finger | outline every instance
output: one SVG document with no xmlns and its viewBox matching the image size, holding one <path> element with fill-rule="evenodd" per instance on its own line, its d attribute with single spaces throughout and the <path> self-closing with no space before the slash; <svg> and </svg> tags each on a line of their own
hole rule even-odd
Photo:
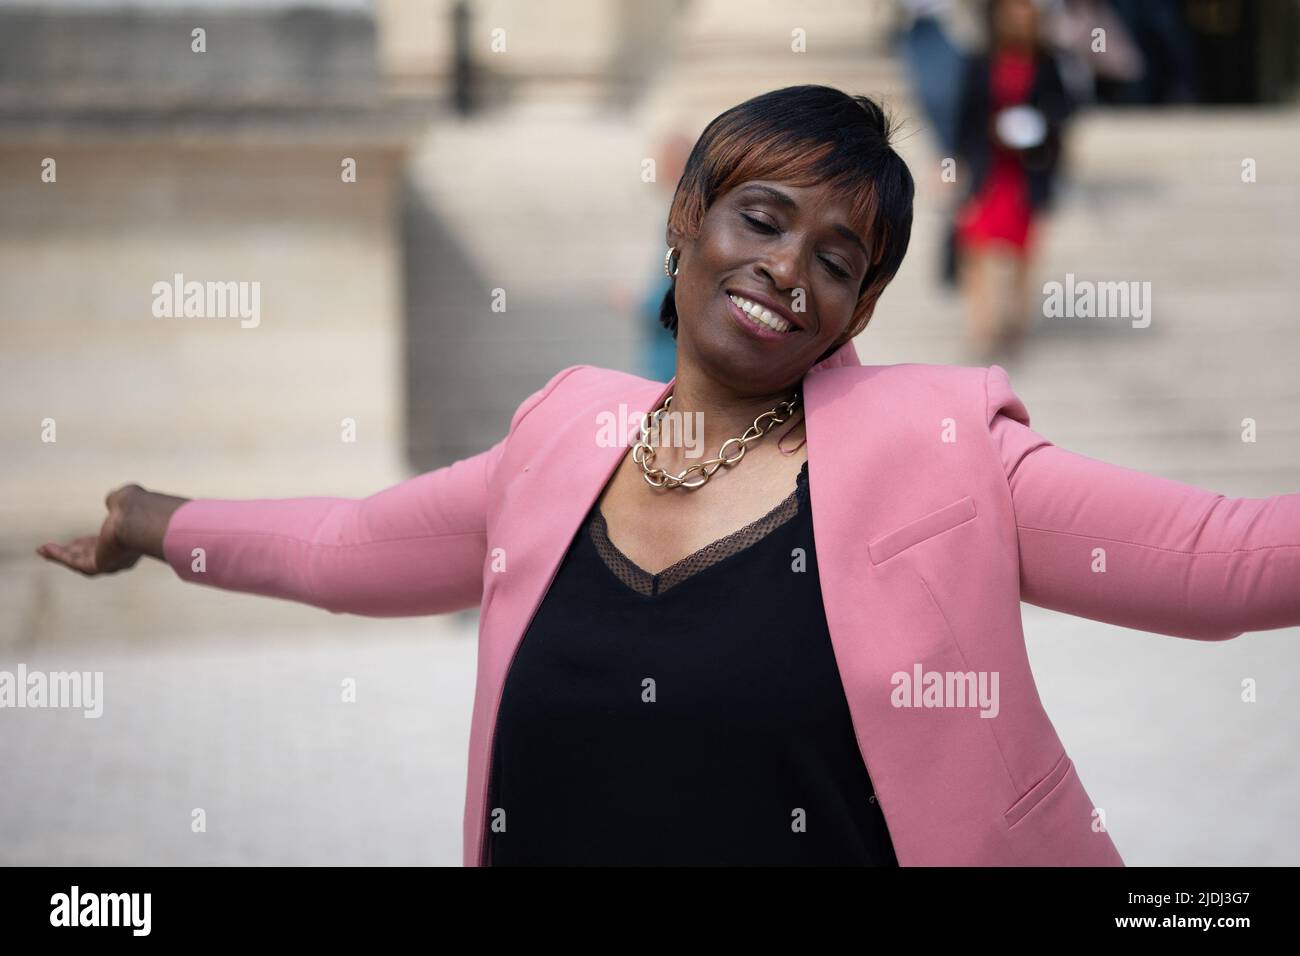
<svg viewBox="0 0 1300 956">
<path fill-rule="evenodd" d="M 49 557 L 53 560 L 83 574 L 90 574 L 93 569 L 93 565 L 88 563 L 83 548 L 79 546 L 79 542 L 75 542 L 68 546 L 54 544 L 48 545 Z"/>
<path fill-rule="evenodd" d="M 69 556 L 67 549 L 63 546 L 52 543 L 43 546 L 42 551 L 43 555 L 47 560 L 70 567 Z"/>
</svg>

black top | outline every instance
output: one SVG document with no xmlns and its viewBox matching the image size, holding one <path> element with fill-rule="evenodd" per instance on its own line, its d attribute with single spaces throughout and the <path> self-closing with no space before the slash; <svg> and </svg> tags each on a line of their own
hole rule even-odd
<svg viewBox="0 0 1300 956">
<path fill-rule="evenodd" d="M 488 865 L 565 864 L 898 865 L 859 750 L 829 636 L 820 591 L 805 464 L 790 495 L 767 515 L 653 576 L 634 564 L 610 542 L 599 506 L 594 506 L 574 539 L 512 662 L 504 686 L 495 730 L 486 829 Z"/>
</svg>

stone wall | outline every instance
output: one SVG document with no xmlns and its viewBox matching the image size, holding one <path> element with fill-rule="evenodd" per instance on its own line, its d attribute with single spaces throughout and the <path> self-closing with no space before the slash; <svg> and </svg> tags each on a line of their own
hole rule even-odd
<svg viewBox="0 0 1300 956">
<path fill-rule="evenodd" d="M 192 497 L 368 493 L 405 476 L 399 187 L 407 143 L 428 121 L 415 106 L 397 109 L 384 100 L 372 14 L 340 4 L 220 8 L 210 4 L 189 10 L 166 7 L 0 9 L 0 402 L 0 440 L 7 464 L 0 476 L 0 505 L 6 536 L 55 535 L 97 527 L 105 491 L 128 480 Z M 260 294 L 257 327 L 233 317 L 157 317 L 153 286 L 178 274 L 191 281 L 245 283 Z M 342 441 L 343 418 L 357 421 L 356 442 Z M 193 27 L 205 29 L 206 52 L 192 50 Z M 356 182 L 344 182 L 344 160 L 356 162 Z M 41 441 L 46 420 L 54 422 L 56 442 Z"/>
</svg>

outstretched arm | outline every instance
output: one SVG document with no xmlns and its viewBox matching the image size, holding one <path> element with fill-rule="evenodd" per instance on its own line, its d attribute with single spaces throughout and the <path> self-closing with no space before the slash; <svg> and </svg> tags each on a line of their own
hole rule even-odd
<svg viewBox="0 0 1300 956">
<path fill-rule="evenodd" d="M 504 439 L 485 452 L 415 477 L 364 498 L 315 497 L 241 500 L 200 498 L 183 503 L 171 517 L 163 542 L 164 557 L 182 579 L 220 588 L 288 599 L 330 610 L 372 616 L 395 616 L 439 613 L 471 607 L 480 601 L 486 542 L 487 480 L 504 446 Z"/>
<path fill-rule="evenodd" d="M 578 365 L 564 369 L 517 407 L 507 437 L 482 453 L 414 477 L 363 499 L 319 497 L 251 500 L 195 499 L 180 505 L 170 519 L 163 544 L 166 560 L 183 579 L 227 589 L 289 599 L 330 610 L 379 617 L 441 613 L 476 606 L 481 599 L 486 548 L 489 484 L 514 428 Z"/>
<path fill-rule="evenodd" d="M 1300 494 L 1283 494 L 1265 498 L 1235 498 L 1065 451 L 1029 428 L 1029 414 L 1000 366 L 990 366 L 987 375 L 987 419 L 992 440 L 1008 479 L 1017 524 L 1022 599 L 1030 604 L 1127 627 L 1200 640 L 1226 640 L 1245 632 L 1300 625 Z"/>
<path fill-rule="evenodd" d="M 189 499 L 149 491 L 134 483 L 110 491 L 105 502 L 108 512 L 98 534 L 79 537 L 64 545 L 48 542 L 35 549 L 42 557 L 88 576 L 116 573 L 133 567 L 144 554 L 167 561 L 181 578 L 221 588 L 295 600 L 329 610 L 375 616 L 420 615 L 467 608 L 481 601 L 490 490 L 497 467 L 517 426 L 565 377 L 583 366 L 569 366 L 517 407 L 506 438 L 482 453 L 410 479 L 365 498 L 312 497 L 287 499 Z"/>
</svg>

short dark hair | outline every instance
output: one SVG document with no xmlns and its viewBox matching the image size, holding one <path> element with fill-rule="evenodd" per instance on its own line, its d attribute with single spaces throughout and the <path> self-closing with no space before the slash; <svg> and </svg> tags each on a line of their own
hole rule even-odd
<svg viewBox="0 0 1300 956">
<path fill-rule="evenodd" d="M 725 111 L 709 123 L 693 147 L 671 203 L 667 222 L 683 237 L 694 238 L 711 203 L 731 189 L 751 180 L 783 181 L 799 187 L 827 184 L 850 206 L 851 224 L 867 238 L 872 257 L 860 289 L 858 305 L 843 341 L 860 333 L 869 320 L 877 298 L 899 269 L 910 241 L 915 187 L 911 172 L 889 143 L 896 124 L 875 100 L 822 85 L 797 85 L 761 94 Z M 674 282 L 661 302 L 660 321 L 676 338 L 678 321 Z"/>
</svg>

